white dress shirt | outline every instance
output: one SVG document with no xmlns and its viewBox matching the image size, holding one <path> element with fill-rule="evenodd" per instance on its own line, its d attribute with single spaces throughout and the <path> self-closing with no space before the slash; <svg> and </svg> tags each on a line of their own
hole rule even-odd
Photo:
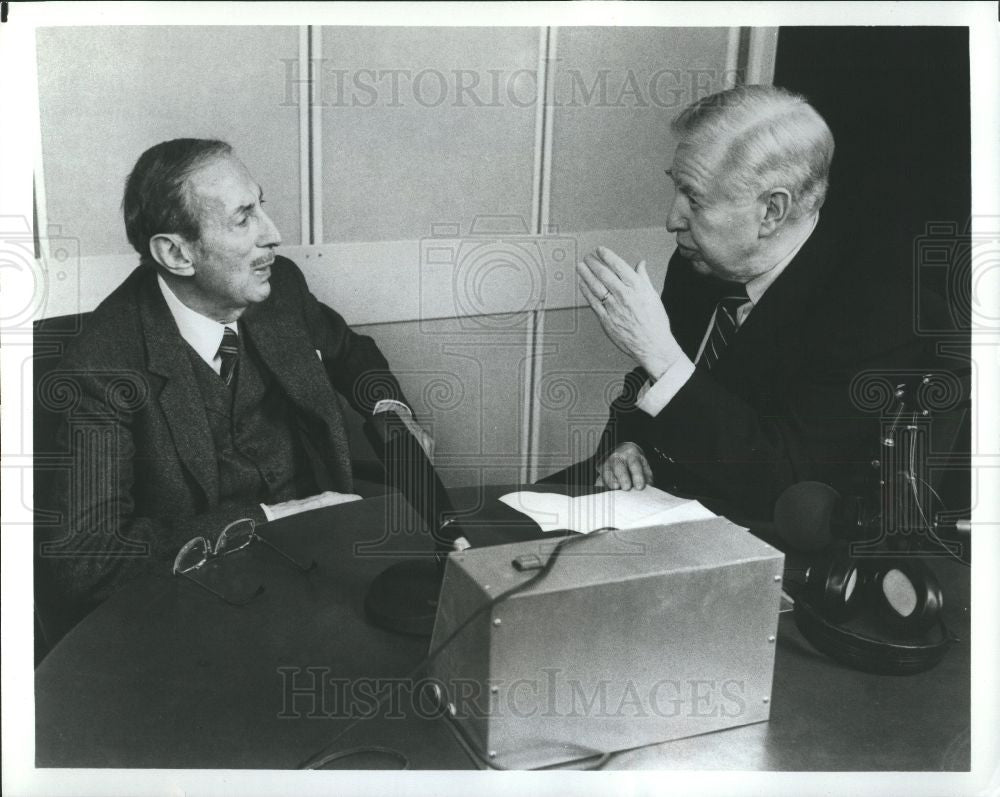
<svg viewBox="0 0 1000 797">
<path fill-rule="evenodd" d="M 195 351 L 217 374 L 221 374 L 221 358 L 217 355 L 224 334 L 224 330 L 228 327 L 238 334 L 238 327 L 236 321 L 223 324 L 203 315 L 188 307 L 176 296 L 162 277 L 157 275 L 158 285 L 182 337 Z"/>
<path fill-rule="evenodd" d="M 696 365 L 686 356 L 682 355 L 655 382 L 647 381 L 640 391 L 636 406 L 654 418 L 663 410 L 686 383 L 694 372 Z M 768 289 L 791 262 L 811 235 L 820 217 L 815 213 L 811 224 L 802 239 L 791 251 L 770 269 L 747 282 L 745 287 L 749 300 L 737 309 L 736 317 L 737 329 L 741 326 Z M 711 333 L 715 318 L 713 313 L 695 357 L 696 362 L 701 355 Z"/>
<path fill-rule="evenodd" d="M 186 306 L 172 291 L 161 275 L 156 276 L 162 294 L 183 338 L 195 351 L 216 373 L 221 375 L 221 359 L 217 353 L 227 326 L 239 335 L 238 325 L 236 321 L 223 324 L 201 314 Z M 392 399 L 383 399 L 376 403 L 373 414 L 394 410 L 405 420 L 413 417 L 409 407 L 403 403 Z M 316 350 L 317 355 L 322 362 L 321 352 Z"/>
</svg>

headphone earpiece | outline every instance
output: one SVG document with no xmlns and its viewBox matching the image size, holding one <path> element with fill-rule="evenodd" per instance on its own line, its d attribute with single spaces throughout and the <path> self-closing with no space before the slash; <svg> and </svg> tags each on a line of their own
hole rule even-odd
<svg viewBox="0 0 1000 797">
<path fill-rule="evenodd" d="M 794 616 L 800 632 L 814 647 L 841 662 L 864 671 L 888 674 L 912 674 L 931 668 L 941 660 L 953 640 L 941 621 L 942 593 L 938 581 L 923 562 L 913 559 L 854 558 L 842 551 L 821 557 L 806 573 L 806 583 L 795 599 Z M 923 635 L 936 624 L 941 625 L 942 639 L 935 643 L 895 643 L 874 638 L 843 628 L 838 624 L 857 616 L 864 606 L 875 608 L 880 618 L 895 631 L 914 638 Z"/>
<path fill-rule="evenodd" d="M 806 576 L 806 588 L 814 604 L 823 611 L 824 615 L 835 621 L 842 621 L 855 617 L 862 607 L 868 576 L 853 558 L 841 554 L 825 556 L 808 569 Z"/>
<path fill-rule="evenodd" d="M 939 583 L 931 570 L 920 560 L 897 559 L 882 563 L 873 574 L 871 589 L 881 617 L 896 631 L 914 635 L 923 634 L 937 623 L 943 606 L 943 596 Z"/>
</svg>

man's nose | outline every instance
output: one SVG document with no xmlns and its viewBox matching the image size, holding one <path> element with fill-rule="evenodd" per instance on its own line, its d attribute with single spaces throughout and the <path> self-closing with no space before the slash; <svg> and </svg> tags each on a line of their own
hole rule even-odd
<svg viewBox="0 0 1000 797">
<path fill-rule="evenodd" d="M 676 194 L 669 208 L 666 220 L 666 227 L 669 232 L 675 233 L 686 228 L 686 221 L 680 210 L 679 203 Z"/>
<path fill-rule="evenodd" d="M 257 244 L 260 248 L 274 247 L 281 244 L 281 236 L 276 226 L 269 216 L 261 208 L 260 210 L 263 222 Z"/>
</svg>

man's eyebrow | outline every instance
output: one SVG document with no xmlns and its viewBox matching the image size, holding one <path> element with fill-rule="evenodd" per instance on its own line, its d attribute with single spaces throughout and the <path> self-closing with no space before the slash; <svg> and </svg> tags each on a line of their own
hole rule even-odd
<svg viewBox="0 0 1000 797">
<path fill-rule="evenodd" d="M 689 194 L 696 194 L 694 187 L 682 177 L 674 175 L 671 169 L 664 169 L 665 174 L 672 180 L 677 188 L 682 191 Z"/>
<path fill-rule="evenodd" d="M 666 168 L 668 169 L 664 169 L 664 173 L 679 187 L 683 186 L 687 184 L 682 177 L 676 176 L 670 168 Z"/>
<path fill-rule="evenodd" d="M 257 203 L 247 203 L 236 208 L 232 215 L 237 216 L 251 212 Z M 258 202 L 263 202 L 263 189 L 258 185 Z"/>
</svg>

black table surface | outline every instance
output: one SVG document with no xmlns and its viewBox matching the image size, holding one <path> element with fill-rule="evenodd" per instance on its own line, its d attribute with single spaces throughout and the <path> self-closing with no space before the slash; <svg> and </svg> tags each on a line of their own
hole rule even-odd
<svg viewBox="0 0 1000 797">
<path fill-rule="evenodd" d="M 291 769 L 324 748 L 345 751 L 377 746 L 398 754 L 356 753 L 330 766 L 347 769 L 396 768 L 404 759 L 411 769 L 465 769 L 480 766 L 464 750 L 445 719 L 435 718 L 404 683 L 427 652 L 428 640 L 381 631 L 366 620 L 362 603 L 369 581 L 405 552 L 427 550 L 426 535 L 384 531 L 407 527 L 408 511 L 398 496 L 386 496 L 303 514 L 261 527 L 261 534 L 301 561 L 317 560 L 317 569 L 303 575 L 262 544 L 212 563 L 195 576 L 231 597 L 249 595 L 261 583 L 266 591 L 246 606 L 233 607 L 169 572 L 133 582 L 81 622 L 41 662 L 35 673 L 36 763 L 38 767 L 241 768 Z M 783 771 L 965 771 L 970 765 L 969 571 L 959 563 L 936 556 L 932 564 L 945 592 L 945 619 L 959 639 L 938 667 L 918 675 L 903 677 L 864 674 L 840 665 L 813 650 L 796 628 L 790 612 L 780 616 L 770 721 L 617 753 L 604 768 Z M 495 499 L 514 488 L 484 487 L 451 491 L 457 509 L 474 513 L 481 524 L 505 528 L 514 539 L 529 524 Z M 376 700 L 394 690 L 397 711 L 373 710 Z M 345 686 L 355 695 L 374 695 L 345 711 Z"/>
</svg>

